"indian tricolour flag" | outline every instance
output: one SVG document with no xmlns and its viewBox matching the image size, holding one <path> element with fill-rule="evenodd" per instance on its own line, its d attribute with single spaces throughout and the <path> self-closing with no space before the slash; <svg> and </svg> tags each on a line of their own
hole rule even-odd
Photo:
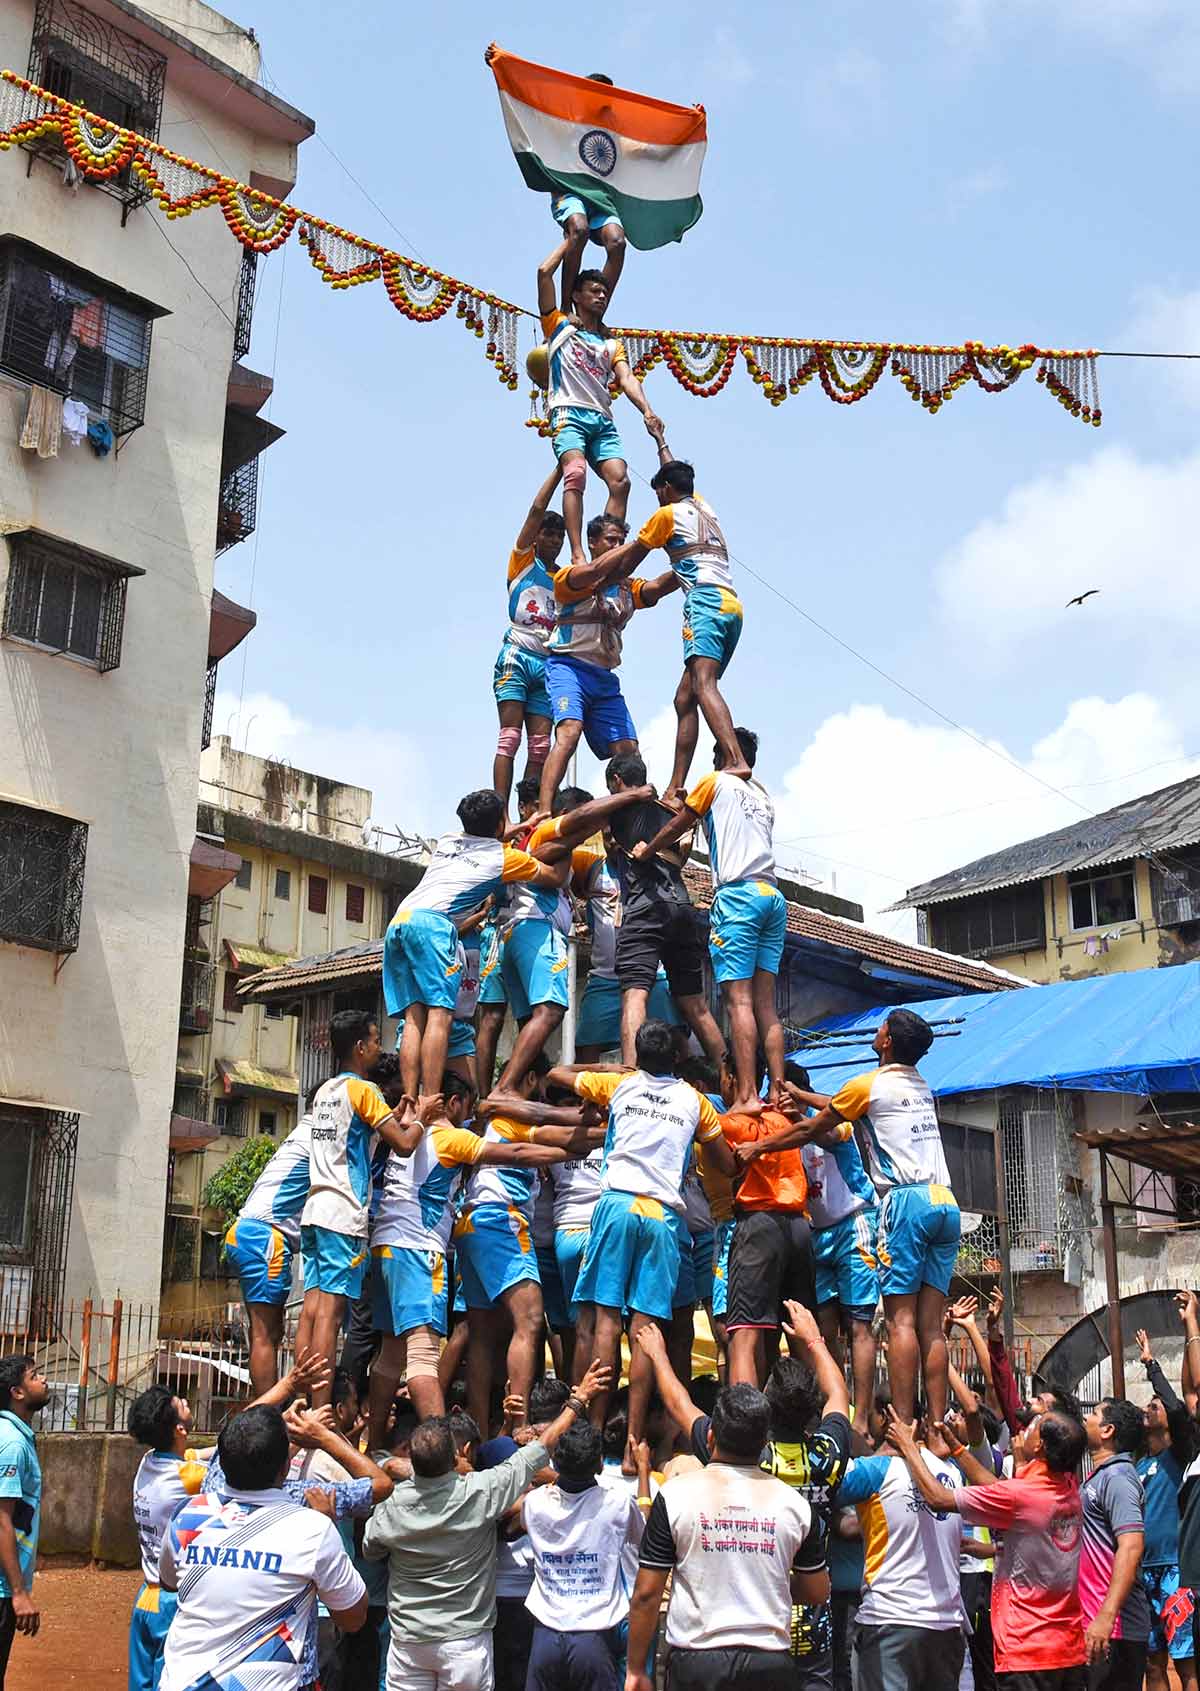
<svg viewBox="0 0 1200 1691">
<path fill-rule="evenodd" d="M 633 246 L 647 251 L 677 240 L 701 217 L 700 178 L 706 147 L 706 116 L 702 106 L 683 107 L 531 63 L 497 48 L 492 59 L 506 129 L 524 180 L 534 190 L 576 193 L 593 207 L 616 214 Z"/>
</svg>

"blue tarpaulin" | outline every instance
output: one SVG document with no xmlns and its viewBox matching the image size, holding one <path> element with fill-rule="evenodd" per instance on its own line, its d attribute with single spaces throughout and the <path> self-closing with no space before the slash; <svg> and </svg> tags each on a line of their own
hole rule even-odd
<svg viewBox="0 0 1200 1691">
<path fill-rule="evenodd" d="M 962 1017 L 961 1026 L 934 1029 L 950 1037 L 938 1037 L 919 1067 L 935 1094 L 941 1096 L 1022 1085 L 1137 1094 L 1200 1091 L 1200 966 L 1200 962 L 1000 992 L 943 997 L 906 1005 L 933 1023 Z M 863 1030 L 863 1042 L 794 1052 L 795 1059 L 810 1068 L 814 1089 L 832 1094 L 844 1080 L 875 1065 L 870 1039 L 891 1007 L 832 1018 L 817 1025 L 821 1031 Z"/>
</svg>

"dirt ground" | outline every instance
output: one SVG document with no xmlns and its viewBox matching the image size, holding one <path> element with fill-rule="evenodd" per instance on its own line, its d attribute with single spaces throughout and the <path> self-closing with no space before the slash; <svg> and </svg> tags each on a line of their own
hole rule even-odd
<svg viewBox="0 0 1200 1691">
<path fill-rule="evenodd" d="M 40 1632 L 33 1640 L 18 1635 L 14 1642 L 6 1683 L 7 1691 L 44 1691 L 47 1686 L 115 1691 L 127 1684 L 127 1643 L 130 1614 L 140 1582 L 139 1572 L 124 1570 L 101 1571 L 91 1567 L 54 1568 L 38 1571 L 35 1588 L 42 1616 Z"/>
</svg>

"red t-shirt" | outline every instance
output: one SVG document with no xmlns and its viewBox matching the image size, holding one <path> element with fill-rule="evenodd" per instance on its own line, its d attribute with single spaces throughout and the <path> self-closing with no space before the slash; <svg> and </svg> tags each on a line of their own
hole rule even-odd
<svg viewBox="0 0 1200 1691">
<path fill-rule="evenodd" d="M 1086 1655 L 1078 1589 L 1082 1510 L 1078 1483 L 1073 1475 L 1055 1474 L 1039 1459 L 1025 1466 L 1012 1480 L 961 1488 L 954 1495 L 963 1521 L 1003 1532 L 997 1555 L 992 1598 L 992 1619 L 996 1673 L 1030 1673 L 1084 1664 Z"/>
</svg>

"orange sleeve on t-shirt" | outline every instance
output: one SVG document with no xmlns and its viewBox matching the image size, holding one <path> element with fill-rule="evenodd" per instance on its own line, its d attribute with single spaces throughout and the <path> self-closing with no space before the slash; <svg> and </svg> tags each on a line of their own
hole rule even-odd
<svg viewBox="0 0 1200 1691">
<path fill-rule="evenodd" d="M 624 1073 L 609 1073 L 585 1071 L 575 1076 L 574 1089 L 578 1095 L 588 1101 L 598 1104 L 608 1104 L 619 1085 L 628 1076 Z"/>
<path fill-rule="evenodd" d="M 711 808 L 714 801 L 717 788 L 716 773 L 710 772 L 702 777 L 686 798 L 686 807 L 698 815 L 705 815 Z"/>
<path fill-rule="evenodd" d="M 528 852 L 505 845 L 501 873 L 501 883 L 528 882 L 538 879 L 543 866 L 530 856 Z"/>
<path fill-rule="evenodd" d="M 830 1102 L 835 1112 L 845 1120 L 851 1122 L 859 1120 L 868 1112 L 873 1081 L 875 1077 L 875 1072 L 868 1072 L 848 1080 Z"/>
<path fill-rule="evenodd" d="M 551 335 L 558 326 L 566 320 L 566 314 L 554 307 L 551 311 L 542 314 L 540 319 L 542 333 L 547 336 Z"/>
<path fill-rule="evenodd" d="M 668 504 L 660 507 L 644 524 L 638 534 L 638 539 L 641 544 L 651 549 L 665 546 L 674 535 L 675 529 L 675 514 L 673 505 Z"/>
<path fill-rule="evenodd" d="M 507 581 L 509 585 L 526 570 L 533 559 L 535 550 L 533 546 L 526 548 L 514 548 L 510 554 L 507 573 Z"/>
<path fill-rule="evenodd" d="M 348 1099 L 356 1115 L 372 1129 L 391 1118 L 394 1113 L 374 1084 L 358 1077 L 349 1077 L 346 1084 Z"/>
</svg>

